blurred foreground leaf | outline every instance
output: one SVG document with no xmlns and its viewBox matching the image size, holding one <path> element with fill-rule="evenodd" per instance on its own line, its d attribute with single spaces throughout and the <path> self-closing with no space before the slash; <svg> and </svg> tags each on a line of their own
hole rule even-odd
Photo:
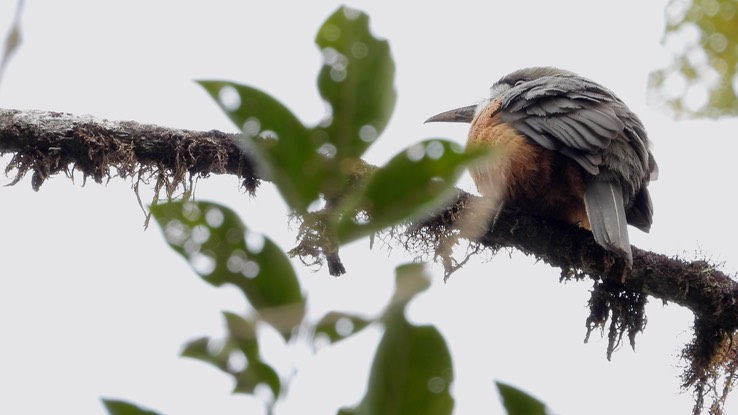
<svg viewBox="0 0 738 415">
<path fill-rule="evenodd" d="M 383 131 L 394 109 L 396 98 L 396 93 L 393 86 L 395 67 L 392 59 L 388 42 L 374 37 L 369 30 L 369 17 L 364 13 L 345 7 L 341 7 L 325 21 L 320 29 L 315 40 L 323 55 L 324 64 L 318 77 L 318 85 L 321 95 L 331 105 L 330 123 L 324 127 L 327 141 L 336 147 L 336 159 L 359 158 Z"/>
<path fill-rule="evenodd" d="M 135 405 L 121 400 L 103 399 L 103 403 L 107 410 L 110 415 L 160 415 L 156 412 L 152 411 L 143 409 Z"/>
<path fill-rule="evenodd" d="M 346 313 L 332 311 L 327 314 L 317 323 L 315 331 L 315 338 L 318 339 L 320 335 L 324 335 L 332 343 L 345 339 L 361 331 L 369 325 L 370 321 L 357 316 Z"/>
<path fill-rule="evenodd" d="M 252 159 L 258 164 L 260 176 L 275 183 L 284 198 L 291 207 L 299 212 L 304 212 L 312 202 L 318 200 L 321 187 L 325 177 L 324 160 L 319 153 L 313 135 L 289 109 L 268 94 L 255 88 L 226 81 L 203 80 L 198 82 L 220 106 L 243 133 L 241 143 L 246 152 L 253 155 Z"/>
<path fill-rule="evenodd" d="M 223 341 L 214 340 L 207 338 L 196 339 L 188 343 L 182 352 L 182 356 L 193 358 L 209 363 L 232 376 L 235 381 L 234 392 L 252 394 L 258 385 L 264 384 L 269 387 L 275 400 L 281 393 L 281 381 L 276 371 L 261 358 L 254 323 L 236 314 L 224 312 L 228 333 L 227 338 Z"/>
<path fill-rule="evenodd" d="M 369 18 L 363 13 L 342 6 L 323 24 L 315 40 L 323 55 L 324 65 L 318 77 L 318 87 L 321 94 L 330 106 L 330 113 L 318 127 L 308 128 L 280 102 L 259 89 L 226 81 L 204 80 L 199 82 L 242 132 L 242 146 L 259 165 L 259 176 L 274 182 L 289 205 L 299 213 L 303 213 L 323 195 L 330 199 L 342 193 L 348 184 L 347 178 L 354 174 L 360 163 L 359 157 L 384 129 L 394 108 L 396 97 L 394 86 L 394 65 L 387 41 L 374 38 L 369 31 Z"/>
<path fill-rule="evenodd" d="M 543 403 L 522 391 L 509 385 L 500 382 L 496 382 L 497 389 L 501 396 L 503 403 L 508 415 L 546 415 L 547 412 Z"/>
<path fill-rule="evenodd" d="M 372 365 L 367 393 L 357 408 L 353 409 L 345 408 L 339 413 L 370 415 L 376 414 L 391 415 L 444 415 L 451 414 L 454 403 L 449 391 L 453 376 L 451 357 L 446 342 L 434 326 L 415 326 L 407 321 L 404 314 L 407 303 L 418 293 L 428 287 L 428 277 L 424 274 L 422 264 L 412 264 L 397 268 L 397 287 L 393 300 L 386 312 L 384 318 L 386 329 L 378 348 Z"/>
<path fill-rule="evenodd" d="M 287 337 L 293 328 L 301 322 L 305 311 L 305 301 L 297 278 L 291 264 L 281 248 L 265 236 L 249 231 L 232 209 L 210 202 L 168 202 L 151 206 L 151 211 L 160 226 L 169 245 L 184 257 L 201 277 L 213 285 L 218 286 L 228 283 L 239 288 L 262 318 Z"/>
<path fill-rule="evenodd" d="M 465 150 L 457 144 L 447 140 L 429 139 L 416 144 L 394 156 L 386 165 L 376 170 L 355 197 L 348 199 L 346 211 L 357 209 L 368 212 L 368 220 L 358 220 L 352 215 L 346 214 L 341 217 L 337 230 L 340 241 L 346 243 L 404 221 L 431 213 L 433 209 L 444 204 L 454 193 L 454 185 L 468 164 L 489 155 L 489 149 L 471 149 Z"/>
</svg>

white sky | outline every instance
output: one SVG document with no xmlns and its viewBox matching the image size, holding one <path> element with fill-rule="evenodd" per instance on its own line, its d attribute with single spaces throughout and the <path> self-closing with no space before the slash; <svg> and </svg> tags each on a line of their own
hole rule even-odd
<svg viewBox="0 0 738 415">
<path fill-rule="evenodd" d="M 245 311 L 244 302 L 235 290 L 209 287 L 166 245 L 156 225 L 143 232 L 143 217 L 129 183 L 114 179 L 106 186 L 54 177 L 34 194 L 28 177 L 14 187 L 0 188 L 3 211 L 0 287 L 0 414 L 74 413 L 103 414 L 100 396 L 122 398 L 170 415 L 262 413 L 258 399 L 230 394 L 231 379 L 204 363 L 176 357 L 187 339 L 223 333 L 220 310 Z M 554 65 L 576 71 L 613 89 L 641 116 L 653 140 L 661 176 L 651 187 L 656 211 L 651 235 L 631 230 L 633 245 L 667 254 L 702 255 L 727 262 L 726 270 L 734 273 L 735 191 L 730 184 L 736 176 L 736 120 L 675 122 L 646 102 L 647 75 L 668 62 L 669 55 L 660 45 L 665 2 L 600 2 L 567 0 L 515 2 L 349 2 L 370 14 L 374 33 L 390 40 L 397 66 L 398 105 L 388 129 L 367 156 L 378 165 L 408 145 L 430 136 L 465 141 L 466 125 L 421 124 L 431 114 L 482 100 L 495 80 L 514 69 L 534 65 Z M 262 88 L 277 97 L 307 123 L 317 123 L 324 111 L 314 83 L 321 59 L 312 39 L 321 24 L 340 4 L 336 2 L 236 1 L 185 2 L 132 0 L 125 2 L 28 0 L 23 18 L 23 43 L 0 85 L 0 107 L 59 111 L 193 129 L 234 131 L 228 120 L 192 80 L 206 78 L 235 80 Z M 589 283 L 558 284 L 558 271 L 516 253 L 502 253 L 489 262 L 476 260 L 443 285 L 439 266 L 433 266 L 433 288 L 414 303 L 409 312 L 414 321 L 436 323 L 450 344 L 456 371 L 456 414 L 502 413 L 492 381 L 498 380 L 517 385 L 545 401 L 558 414 L 691 413 L 691 396 L 679 391 L 679 350 L 691 335 L 692 313 L 675 305 L 649 304 L 647 332 L 637 338 L 637 351 L 622 347 L 608 363 L 605 358 L 606 340 L 596 338 L 583 345 Z M 314 357 L 303 348 L 283 349 L 266 330 L 264 354 L 285 372 L 295 360 L 300 369 L 278 414 L 330 413 L 361 398 L 378 331 L 372 330 Z M 315 319 L 330 308 L 376 314 L 385 303 L 392 288 L 392 268 L 408 259 L 398 248 L 368 250 L 366 240 L 347 247 L 342 256 L 350 273 L 337 279 L 297 264 Z M 239 191 L 235 177 L 215 177 L 198 183 L 198 199 L 219 201 L 237 210 L 250 228 L 269 233 L 285 250 L 293 247 L 295 231 L 286 224 L 286 212 L 270 184 L 264 184 L 254 200 Z M 16 1 L 1 0 L 0 33 L 6 33 Z M 728 404 L 728 414 L 737 407 L 735 396 Z M 467 177 L 460 186 L 473 190 Z"/>
</svg>

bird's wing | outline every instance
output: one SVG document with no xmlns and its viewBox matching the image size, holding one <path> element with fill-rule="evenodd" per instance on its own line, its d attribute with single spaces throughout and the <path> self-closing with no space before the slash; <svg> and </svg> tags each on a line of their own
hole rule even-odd
<svg viewBox="0 0 738 415">
<path fill-rule="evenodd" d="M 639 190 L 626 214 L 628 223 L 636 227 L 645 232 L 649 232 L 652 223 L 653 211 L 653 207 L 648 188 L 644 186 Z"/>
<path fill-rule="evenodd" d="M 598 174 L 602 159 L 601 151 L 610 145 L 611 141 L 624 131 L 624 124 L 616 111 L 621 109 L 620 104 L 610 91 L 592 82 L 580 78 L 560 77 L 544 77 L 513 87 L 501 96 L 499 113 L 502 121 L 507 123 L 545 148 L 558 151 L 576 161 L 585 169 L 593 175 Z"/>
<path fill-rule="evenodd" d="M 594 238 L 602 246 L 619 254 L 632 264 L 632 254 L 627 230 L 628 218 L 626 216 L 623 184 L 612 180 L 612 172 L 599 176 L 605 151 L 618 136 L 634 145 L 642 144 L 639 138 L 646 133 L 626 125 L 621 117 L 627 117 L 627 109 L 610 91 L 595 83 L 581 78 L 565 77 L 544 77 L 526 82 L 505 91 L 501 97 L 499 113 L 502 122 L 507 123 L 543 147 L 557 151 L 573 159 L 595 178 L 587 181 L 583 197 Z M 651 207 L 645 187 L 639 194 L 643 211 L 631 212 L 630 219 L 636 222 L 642 229 L 650 227 Z"/>
</svg>

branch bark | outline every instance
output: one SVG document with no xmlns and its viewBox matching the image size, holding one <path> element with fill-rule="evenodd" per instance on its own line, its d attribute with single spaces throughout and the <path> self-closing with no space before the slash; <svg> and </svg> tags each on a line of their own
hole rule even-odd
<svg viewBox="0 0 738 415">
<path fill-rule="evenodd" d="M 543 218 L 531 216 L 521 211 L 506 209 L 497 218 L 494 224 L 477 242 L 490 249 L 513 248 L 562 270 L 562 278 L 589 276 L 612 284 L 621 285 L 627 289 L 649 295 L 666 302 L 672 302 L 688 308 L 705 323 L 732 331 L 738 329 L 738 283 L 719 269 L 717 265 L 703 260 L 688 261 L 633 247 L 634 260 L 632 269 L 626 269 L 625 264 L 616 254 L 605 250 L 596 243 L 589 232 L 581 228 Z M 476 196 L 461 191 L 453 204 L 440 213 L 412 228 L 410 238 L 427 238 L 430 244 L 438 245 L 438 235 L 446 234 L 458 224 L 461 214 Z"/>
<path fill-rule="evenodd" d="M 247 190 L 253 193 L 259 183 L 252 160 L 236 145 L 235 135 L 212 130 L 205 132 L 191 131 L 137 123 L 132 121 L 112 121 L 57 112 L 0 109 L 0 154 L 13 153 L 13 157 L 6 169 L 6 174 L 15 171 L 15 176 L 11 185 L 20 181 L 28 172 L 32 172 L 31 184 L 34 190 L 38 190 L 45 180 L 51 176 L 62 172 L 70 176 L 76 170 L 100 183 L 116 174 L 124 178 L 135 176 L 139 179 L 156 178 L 160 183 L 163 179 L 169 192 L 185 181 L 187 174 L 206 177 L 211 174 L 232 174 L 238 176 Z"/>
<path fill-rule="evenodd" d="M 684 386 L 693 386 L 699 402 L 720 376 L 729 376 L 731 384 L 735 377 L 738 352 L 738 283 L 707 261 L 686 261 L 633 247 L 633 268 L 628 270 L 620 258 L 597 245 L 589 232 L 566 224 L 527 215 L 522 212 L 506 210 L 473 242 L 490 249 L 513 248 L 560 269 L 562 278 L 592 278 L 595 282 L 587 323 L 590 331 L 595 327 L 602 327 L 610 319 L 608 357 L 626 331 L 631 340 L 645 325 L 644 305 L 648 296 L 689 308 L 695 315 L 695 339 L 682 353 L 691 364 L 684 376 Z M 7 110 L 0 108 L 0 154 L 13 153 L 5 174 L 15 172 L 11 185 L 17 184 L 27 172 L 32 172 L 31 185 L 35 191 L 52 175 L 63 173 L 71 177 L 76 170 L 98 182 L 117 176 L 143 181 L 154 178 L 158 187 L 165 186 L 169 195 L 189 177 L 216 174 L 235 174 L 250 192 L 254 192 L 260 181 L 254 161 L 237 143 L 237 135 L 216 131 L 198 132 L 137 123 L 132 121 L 111 121 L 56 112 Z M 444 210 L 408 227 L 403 237 L 405 248 L 448 257 L 448 246 L 464 236 L 460 226 L 460 217 L 475 210 L 466 208 L 476 197 L 460 191 L 457 199 Z M 477 218 L 478 223 L 484 224 L 487 219 Z"/>
<path fill-rule="evenodd" d="M 33 172 L 32 185 L 36 191 L 48 177 L 62 172 L 70 176 L 75 169 L 98 182 L 111 178 L 113 170 L 123 178 L 147 174 L 168 176 L 170 185 L 181 183 L 187 174 L 205 176 L 215 173 L 236 175 L 248 190 L 254 192 L 259 182 L 253 161 L 235 142 L 236 135 L 213 130 L 204 132 L 162 127 L 129 121 L 114 121 L 54 112 L 0 109 L 0 154 L 14 153 L 5 173 L 16 171 L 11 185 L 18 183 L 27 172 Z M 518 212 L 506 211 L 478 242 L 489 249 L 514 248 L 561 269 L 563 275 L 586 275 L 624 285 L 628 289 L 687 307 L 703 320 L 729 330 L 738 329 L 738 283 L 706 261 L 687 261 L 635 248 L 633 270 L 626 270 L 618 257 L 600 248 L 586 230 Z M 426 238 L 433 232 L 432 244 L 438 244 L 438 235 L 451 229 L 458 222 L 459 214 L 475 196 L 460 192 L 456 201 L 442 212 L 412 228 L 408 234 L 412 238 Z"/>
</svg>

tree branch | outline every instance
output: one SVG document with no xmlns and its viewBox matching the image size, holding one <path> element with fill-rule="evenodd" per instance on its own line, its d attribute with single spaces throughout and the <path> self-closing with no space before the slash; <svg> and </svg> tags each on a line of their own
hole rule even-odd
<svg viewBox="0 0 738 415">
<path fill-rule="evenodd" d="M 239 177 L 249 191 L 254 191 L 259 182 L 253 162 L 233 140 L 238 136 L 217 131 L 199 132 L 137 123 L 132 121 L 111 121 L 55 112 L 7 110 L 0 109 L 0 154 L 15 153 L 6 171 L 17 170 L 16 176 L 11 184 L 16 184 L 26 172 L 33 171 L 32 186 L 36 191 L 49 176 L 62 172 L 69 175 L 76 169 L 98 182 L 110 177 L 113 169 L 122 177 L 138 175 L 145 171 L 155 174 L 167 174 L 175 185 L 183 180 L 185 175 L 233 174 Z M 634 262 L 632 270 L 627 270 L 618 257 L 597 245 L 587 231 L 561 223 L 507 210 L 499 216 L 493 228 L 478 240 L 482 245 L 494 249 L 505 247 L 515 248 L 562 270 L 562 275 L 588 275 L 623 284 L 627 288 L 687 307 L 705 321 L 729 330 L 738 329 L 738 284 L 707 261 L 687 261 L 633 248 Z M 430 233 L 435 234 L 432 244 L 437 246 L 440 235 L 457 225 L 460 214 L 475 196 L 460 192 L 456 201 L 442 212 L 410 229 L 408 236 L 427 238 Z"/>
<path fill-rule="evenodd" d="M 682 353 L 691 364 L 684 376 L 684 385 L 693 386 L 699 403 L 721 376 L 729 376 L 731 384 L 735 376 L 738 352 L 738 283 L 706 261 L 686 261 L 633 247 L 633 268 L 628 270 L 621 258 L 596 244 L 590 233 L 577 227 L 508 209 L 500 213 L 492 226 L 486 226 L 490 218 L 476 216 L 469 204 L 480 199 L 460 190 L 457 199 L 442 211 L 410 226 L 402 235 L 407 250 L 443 257 L 447 270 L 461 266 L 452 264 L 450 245 L 465 237 L 460 218 L 474 222 L 481 230 L 473 242 L 490 249 L 514 248 L 561 270 L 562 279 L 590 277 L 595 280 L 587 322 L 590 332 L 610 319 L 608 357 L 626 331 L 632 343 L 636 333 L 643 330 L 645 323 L 644 307 L 647 295 L 689 308 L 695 315 L 695 338 Z M 145 181 L 153 177 L 159 186 L 166 186 L 169 196 L 189 175 L 232 174 L 240 178 L 248 191 L 254 192 L 259 183 L 253 159 L 238 146 L 237 135 L 217 131 L 199 132 L 141 124 L 130 121 L 119 122 L 55 112 L 7 110 L 0 109 L 0 154 L 14 153 L 5 173 L 16 171 L 11 185 L 18 183 L 27 172 L 32 172 L 32 186 L 36 191 L 49 176 L 62 172 L 71 177 L 75 169 L 98 182 L 111 178 L 113 170 L 122 178 L 131 177 Z"/>
<path fill-rule="evenodd" d="M 214 131 L 200 132 L 143 124 L 131 121 L 111 121 L 56 112 L 8 110 L 0 108 L 0 154 L 15 153 L 5 172 L 17 171 L 11 184 L 15 184 L 29 171 L 33 173 L 32 186 L 36 191 L 49 176 L 63 172 L 68 175 L 77 170 L 99 182 L 110 177 L 114 169 L 120 177 L 141 176 L 142 172 L 158 175 L 166 174 L 175 185 L 185 179 L 185 175 L 233 174 L 240 178 L 247 189 L 253 192 L 260 182 L 253 162 L 235 142 L 237 135 Z M 634 262 L 632 270 L 626 270 L 618 257 L 597 245 L 587 231 L 558 222 L 530 216 L 522 212 L 505 210 L 492 228 L 478 240 L 482 245 L 494 249 L 505 247 L 514 248 L 561 269 L 563 276 L 581 275 L 585 274 L 623 285 L 627 288 L 687 307 L 703 320 L 730 330 L 738 329 L 738 284 L 707 261 L 687 261 L 633 248 Z M 442 212 L 410 229 L 409 238 L 424 238 L 437 249 L 442 234 L 450 232 L 457 224 L 460 214 L 475 196 L 460 191 L 457 200 Z"/>
<path fill-rule="evenodd" d="M 98 183 L 112 176 L 111 171 L 124 178 L 136 176 L 140 179 L 155 177 L 160 183 L 163 179 L 169 192 L 184 181 L 187 173 L 205 177 L 212 173 L 219 174 L 232 174 L 238 176 L 247 190 L 253 193 L 259 183 L 252 160 L 239 148 L 234 139 L 237 135 L 215 131 L 201 132 L 169 128 L 128 121 L 112 121 L 97 119 L 90 116 L 75 116 L 67 113 L 0 109 L 0 154 L 15 153 L 6 169 L 6 173 L 16 172 L 11 185 L 21 180 L 27 172 L 32 172 L 32 188 L 37 191 L 45 180 L 51 176 L 62 172 L 71 177 L 74 170 L 80 171 L 85 179 L 90 176 Z"/>
<path fill-rule="evenodd" d="M 700 414 L 705 397 L 712 401 L 711 413 L 722 414 L 722 404 L 738 376 L 738 283 L 708 261 L 700 260 L 690 262 L 633 247 L 633 267 L 629 270 L 621 258 L 599 246 L 588 231 L 564 223 L 531 216 L 519 211 L 505 209 L 475 242 L 495 251 L 501 248 L 514 248 L 561 270 L 561 279 L 589 277 L 596 281 L 589 304 L 591 314 L 587 319 L 588 332 L 585 341 L 596 327 L 604 327 L 609 317 L 607 356 L 608 360 L 626 332 L 633 347 L 636 334 L 646 328 L 645 303 L 648 295 L 686 307 L 695 314 L 694 337 L 680 355 L 688 364 L 682 376 L 683 386 L 692 388 L 695 398 L 694 414 Z M 480 198 L 459 191 L 457 199 L 443 211 L 411 227 L 404 237 L 405 247 L 417 249 L 418 245 L 435 249 L 437 256 L 445 257 L 444 262 L 448 271 L 450 245 L 464 234 L 462 222 L 469 220 L 488 224 L 489 218 L 473 217 L 475 209 L 469 207 Z"/>
<path fill-rule="evenodd" d="M 477 242 L 493 250 L 504 248 L 514 248 L 562 270 L 562 278 L 588 276 L 614 284 L 689 308 L 705 323 L 732 331 L 738 329 L 738 283 L 729 276 L 718 270 L 716 265 L 703 260 L 688 261 L 632 247 L 634 260 L 632 269 L 625 269 L 625 263 L 617 255 L 600 247 L 586 230 L 560 222 L 532 216 L 513 209 L 506 209 L 497 218 L 494 224 Z M 411 228 L 411 237 L 425 239 L 436 247 L 442 235 L 449 235 L 458 224 L 461 214 L 476 197 L 461 191 L 457 199 L 442 212 Z"/>
</svg>

